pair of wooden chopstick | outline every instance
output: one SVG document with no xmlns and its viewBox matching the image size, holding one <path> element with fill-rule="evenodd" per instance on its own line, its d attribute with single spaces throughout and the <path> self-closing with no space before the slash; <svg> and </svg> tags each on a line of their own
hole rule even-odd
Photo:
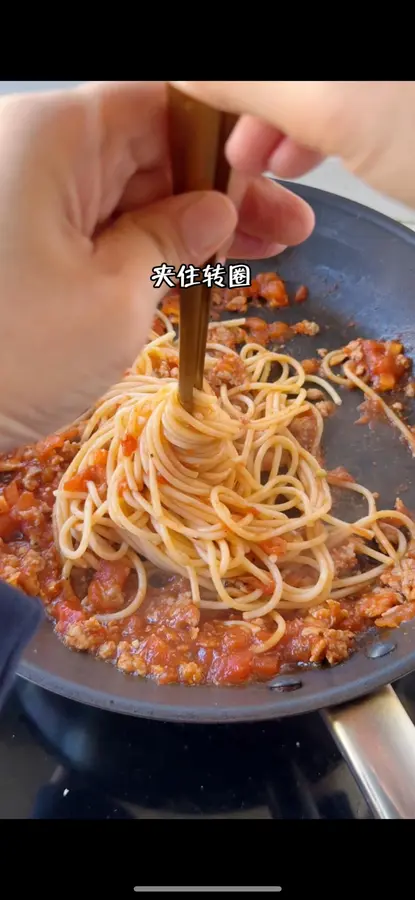
<svg viewBox="0 0 415 900">
<path fill-rule="evenodd" d="M 168 84 L 169 127 L 173 174 L 173 189 L 175 194 L 203 190 L 214 190 L 227 193 L 230 171 L 224 152 L 224 146 L 236 122 L 235 115 L 220 112 L 200 102 L 187 97 L 175 88 Z M 180 401 L 185 409 L 191 413 L 193 408 L 193 389 L 202 389 L 209 318 L 211 289 L 205 284 L 197 284 L 180 290 L 179 384 Z M 212 258 L 204 263 L 214 265 L 216 259 Z"/>
</svg>

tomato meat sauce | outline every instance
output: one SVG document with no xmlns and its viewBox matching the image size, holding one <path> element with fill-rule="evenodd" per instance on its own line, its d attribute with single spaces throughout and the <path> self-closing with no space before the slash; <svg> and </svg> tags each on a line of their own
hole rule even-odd
<svg viewBox="0 0 415 900">
<path fill-rule="evenodd" d="M 376 390 L 380 392 L 395 391 L 409 371 L 411 366 L 410 360 L 404 355 L 403 346 L 400 342 L 393 340 L 383 342 L 371 340 L 365 340 L 360 338 L 349 343 L 344 349 L 350 360 L 350 366 L 357 376 L 362 378 L 366 381 Z"/>
<path fill-rule="evenodd" d="M 262 306 L 269 309 L 281 309 L 290 306 L 290 300 L 285 282 L 276 272 L 265 272 L 257 275 L 252 281 L 250 285 L 231 288 L 212 287 L 211 295 L 212 303 L 211 316 L 213 320 L 219 317 L 220 312 L 226 311 L 243 315 L 247 310 L 249 304 L 256 306 Z M 161 304 L 161 311 L 169 318 L 173 325 L 178 324 L 180 315 L 180 290 L 176 287 L 168 291 Z M 303 303 L 308 297 L 308 288 L 304 285 L 300 285 L 293 295 L 293 303 Z M 156 317 L 153 323 L 153 330 L 158 334 L 163 334 L 165 330 L 163 322 Z"/>
<path fill-rule="evenodd" d="M 90 653 L 113 664 L 123 672 L 148 677 L 160 683 L 235 685 L 270 679 L 288 665 L 309 664 L 335 664 L 347 658 L 353 650 L 356 634 L 372 626 L 393 627 L 415 616 L 415 549 L 411 544 L 406 558 L 383 577 L 378 587 L 355 600 L 329 601 L 302 615 L 288 615 L 285 634 L 276 647 L 264 653 L 257 652 L 260 645 L 271 637 L 275 630 L 275 623 L 267 617 L 252 621 L 252 628 L 238 620 L 234 613 L 218 615 L 200 610 L 193 602 L 188 581 L 176 576 L 161 576 L 157 586 L 150 584 L 143 606 L 133 615 L 115 621 L 103 622 L 98 616 L 120 611 L 130 602 L 137 588 L 136 574 L 127 560 L 101 561 L 97 570 L 73 569 L 70 580 L 62 578 L 62 564 L 53 539 L 52 521 L 53 493 L 78 448 L 79 433 L 72 431 L 0 458 L 0 578 L 29 594 L 40 597 L 60 639 L 73 651 Z M 102 483 L 105 460 L 101 455 L 93 459 L 86 475 L 96 483 Z M 279 538 L 264 543 L 263 550 L 277 559 L 286 549 L 285 541 Z M 338 550 L 337 566 L 348 569 L 355 565 L 350 547 Z M 263 586 L 264 597 L 271 595 L 274 587 L 271 583 Z M 260 583 L 244 586 L 250 590 Z"/>
<path fill-rule="evenodd" d="M 392 628 L 415 617 L 415 543 L 410 542 L 406 557 L 385 573 L 377 583 L 359 597 L 340 601 L 331 600 L 301 614 L 287 613 L 285 634 L 276 646 L 266 652 L 257 652 L 275 633 L 275 621 L 266 616 L 245 624 L 233 612 L 216 614 L 201 610 L 193 603 L 189 583 L 181 577 L 160 575 L 158 583 L 149 585 L 144 603 L 135 614 L 113 621 L 102 621 L 100 616 L 122 611 L 134 597 L 138 577 L 127 559 L 102 560 L 96 570 L 73 569 L 70 580 L 62 577 L 62 561 L 53 539 L 52 516 L 54 492 L 79 447 L 80 429 L 75 427 L 29 447 L 0 456 L 0 578 L 28 594 L 40 597 L 60 639 L 73 651 L 91 653 L 124 672 L 150 678 L 160 683 L 235 685 L 270 679 L 288 666 L 338 664 L 354 651 L 356 635 L 374 626 Z M 410 367 L 399 343 L 357 340 L 346 349 L 355 371 L 380 390 L 393 390 Z M 282 342 L 293 334 L 317 334 L 318 326 L 306 320 L 292 327 L 283 322 L 268 323 L 256 316 L 248 317 L 244 328 L 227 328 L 219 323 L 210 330 L 209 340 L 232 347 L 250 340 L 264 345 L 270 341 Z M 242 312 L 248 301 L 262 300 L 273 309 L 289 305 L 285 284 L 273 272 L 257 276 L 250 288 L 218 292 L 215 305 Z M 88 466 L 65 483 L 67 490 L 84 492 L 92 481 L 99 491 L 105 487 L 107 452 L 101 449 L 88 457 Z M 244 368 L 240 360 L 231 354 L 221 356 L 210 370 L 209 381 L 217 392 L 223 384 L 234 387 L 244 382 Z M 332 552 L 337 578 L 355 572 L 358 562 L 353 544 L 349 541 Z M 291 422 L 291 430 L 303 446 L 311 450 L 316 436 L 315 418 L 307 413 Z M 292 586 L 310 583 L 314 576 L 307 567 L 299 566 L 285 577 Z M 262 550 L 276 560 L 287 551 L 286 541 L 279 537 L 263 543 Z M 163 301 L 163 310 L 173 322 L 179 318 L 179 298 L 176 290 Z M 271 579 L 266 585 L 254 578 L 245 578 L 245 590 L 262 588 L 264 598 L 271 597 L 275 587 Z M 129 458 L 137 447 L 137 438 L 127 433 L 122 443 L 122 453 Z M 330 472 L 332 484 L 354 478 L 341 467 Z M 318 372 L 319 360 L 304 360 L 305 371 Z M 294 302 L 304 302 L 306 291 L 303 285 L 298 291 Z M 162 333 L 163 322 L 155 320 L 157 333 Z"/>
</svg>

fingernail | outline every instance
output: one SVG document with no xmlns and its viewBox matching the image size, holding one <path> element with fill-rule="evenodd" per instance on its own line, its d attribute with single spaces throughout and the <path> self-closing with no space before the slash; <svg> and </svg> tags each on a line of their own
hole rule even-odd
<svg viewBox="0 0 415 900">
<path fill-rule="evenodd" d="M 235 230 L 237 222 L 237 213 L 231 201 L 224 195 L 214 192 L 206 192 L 183 210 L 178 223 L 183 245 L 189 256 L 189 262 L 203 262 L 218 251 L 225 241 L 229 240 Z"/>
<path fill-rule="evenodd" d="M 253 235 L 248 234 L 242 231 L 238 231 L 235 236 L 235 244 L 237 240 L 241 245 L 243 244 L 245 253 L 254 255 L 259 254 L 264 249 L 265 243 L 263 239 Z"/>
<path fill-rule="evenodd" d="M 255 237 L 239 231 L 237 231 L 233 242 L 229 250 L 229 256 L 238 258 L 255 259 L 266 259 L 278 255 L 288 248 L 287 246 L 275 242 L 269 243 L 260 238 Z"/>
<path fill-rule="evenodd" d="M 292 152 L 289 143 L 285 137 L 278 144 L 276 148 L 271 155 L 270 155 L 266 164 L 266 169 L 274 174 L 283 178 L 285 177 L 285 172 L 287 165 L 290 161 L 290 157 Z"/>
</svg>

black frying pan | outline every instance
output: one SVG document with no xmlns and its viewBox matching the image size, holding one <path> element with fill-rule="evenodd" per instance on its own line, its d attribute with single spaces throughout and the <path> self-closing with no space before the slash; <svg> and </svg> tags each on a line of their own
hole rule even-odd
<svg viewBox="0 0 415 900">
<path fill-rule="evenodd" d="M 372 634 L 364 640 L 356 653 L 344 664 L 273 679 L 273 683 L 230 688 L 163 686 L 124 674 L 90 656 L 70 652 L 57 639 L 46 622 L 20 663 L 19 675 L 47 689 L 86 704 L 121 713 L 169 721 L 223 723 L 273 719 L 320 709 L 379 816 L 415 818 L 415 729 L 389 684 L 415 670 L 415 620 L 386 635 Z M 292 291 L 305 282 L 311 294 L 306 304 L 279 313 L 278 317 L 290 322 L 304 317 L 318 322 L 322 330 L 316 338 L 299 337 L 289 345 L 289 352 L 303 359 L 315 355 L 316 347 L 338 348 L 356 336 L 381 339 L 399 336 L 411 356 L 415 350 L 415 233 L 370 209 L 314 188 L 290 186 L 310 203 L 316 214 L 316 229 L 308 241 L 277 258 L 253 264 L 252 273 L 277 269 Z M 342 392 L 343 406 L 326 424 L 325 447 L 329 467 L 345 465 L 362 484 L 380 492 L 382 508 L 392 507 L 398 493 L 409 508 L 415 509 L 415 461 L 391 425 L 378 424 L 374 429 L 355 425 L 357 404 L 364 398 Z M 363 697 L 359 703 L 349 703 Z"/>
</svg>

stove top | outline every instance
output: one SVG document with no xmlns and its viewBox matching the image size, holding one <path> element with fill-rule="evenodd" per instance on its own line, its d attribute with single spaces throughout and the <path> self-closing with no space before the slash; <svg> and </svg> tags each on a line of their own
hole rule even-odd
<svg viewBox="0 0 415 900">
<path fill-rule="evenodd" d="M 318 713 L 269 723 L 218 726 L 196 725 L 189 726 L 135 719 L 83 706 L 45 691 L 19 678 L 0 718 L 0 819 L 29 818 L 54 819 L 223 818 L 308 819 L 371 819 L 372 814 Z M 415 676 L 409 676 L 395 686 L 411 718 L 415 721 Z"/>
</svg>

